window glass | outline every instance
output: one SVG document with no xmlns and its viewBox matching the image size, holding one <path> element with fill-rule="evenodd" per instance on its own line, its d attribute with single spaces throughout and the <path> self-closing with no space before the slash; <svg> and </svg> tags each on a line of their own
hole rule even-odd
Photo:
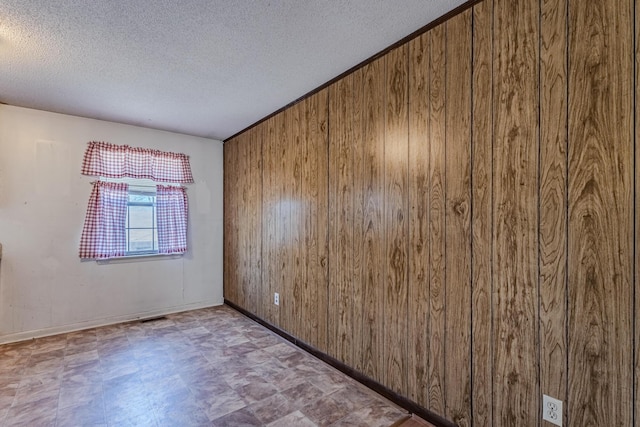
<svg viewBox="0 0 640 427">
<path fill-rule="evenodd" d="M 156 223 L 155 194 L 148 191 L 143 192 L 130 189 L 127 210 L 127 221 L 126 225 L 127 231 L 127 252 L 129 255 L 147 253 L 157 253 L 158 249 Z"/>
</svg>

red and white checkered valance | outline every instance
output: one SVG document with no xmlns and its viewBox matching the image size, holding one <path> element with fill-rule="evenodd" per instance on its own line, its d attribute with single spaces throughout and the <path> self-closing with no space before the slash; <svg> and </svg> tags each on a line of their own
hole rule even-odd
<svg viewBox="0 0 640 427">
<path fill-rule="evenodd" d="M 133 147 L 126 145 L 116 145 L 104 142 L 92 141 L 85 152 L 82 168 L 82 174 L 87 175 L 114 178 L 130 177 L 140 179 L 149 179 L 159 182 L 194 183 L 188 156 L 181 153 L 166 152 L 158 150 Z"/>
</svg>

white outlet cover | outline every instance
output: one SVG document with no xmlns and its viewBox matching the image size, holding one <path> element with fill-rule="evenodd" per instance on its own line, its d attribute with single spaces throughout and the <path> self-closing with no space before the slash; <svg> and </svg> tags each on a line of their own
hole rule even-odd
<svg viewBox="0 0 640 427">
<path fill-rule="evenodd" d="M 274 303 L 275 305 L 279 305 L 279 293 L 274 293 Z"/>
<path fill-rule="evenodd" d="M 559 400 L 549 396 L 543 394 L 542 409 L 543 419 L 551 423 L 561 427 L 563 419 L 563 402 Z"/>
</svg>

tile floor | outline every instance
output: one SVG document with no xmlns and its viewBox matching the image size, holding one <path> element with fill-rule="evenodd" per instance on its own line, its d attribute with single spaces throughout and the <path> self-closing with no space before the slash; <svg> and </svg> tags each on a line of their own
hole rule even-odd
<svg viewBox="0 0 640 427">
<path fill-rule="evenodd" d="M 161 320 L 120 324 L 0 346 L 0 426 L 245 426 L 389 426 L 407 417 L 407 412 L 230 308 L 222 306 L 171 315 Z"/>
</svg>

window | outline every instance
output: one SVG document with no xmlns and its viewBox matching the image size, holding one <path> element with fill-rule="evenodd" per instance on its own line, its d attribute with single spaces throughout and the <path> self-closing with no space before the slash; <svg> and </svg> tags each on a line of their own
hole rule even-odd
<svg viewBox="0 0 640 427">
<path fill-rule="evenodd" d="M 179 184 L 193 183 L 187 155 L 103 143 L 91 142 L 85 154 L 82 173 L 100 177 L 93 185 L 80 242 L 79 257 L 85 259 L 98 259 L 155 254 L 181 254 L 187 252 L 187 231 L 188 205 L 186 189 Z M 171 183 L 173 177 L 178 183 Z M 158 182 L 167 183 L 161 186 Z"/>
<path fill-rule="evenodd" d="M 126 231 L 126 241 L 127 247 L 126 254 L 130 255 L 158 254 L 158 243 L 156 209 L 156 191 L 144 191 L 134 190 L 129 186 L 127 208 L 127 216 L 125 225 Z"/>
</svg>

